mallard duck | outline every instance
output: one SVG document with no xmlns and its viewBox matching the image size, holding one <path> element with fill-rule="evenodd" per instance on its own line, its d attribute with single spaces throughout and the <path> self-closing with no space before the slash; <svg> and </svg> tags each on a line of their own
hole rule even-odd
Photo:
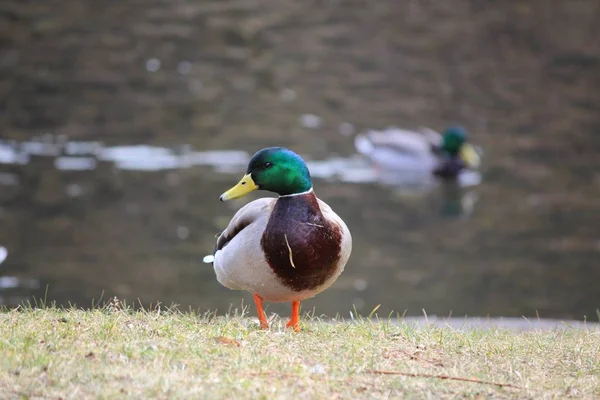
<svg viewBox="0 0 600 400">
<path fill-rule="evenodd" d="M 261 328 L 266 329 L 268 325 L 262 302 L 291 302 L 292 308 L 291 317 L 286 326 L 299 331 L 299 316 L 300 302 L 316 295 L 331 286 L 342 272 L 350 256 L 352 244 L 351 234 L 343 220 L 324 202 L 316 197 L 308 168 L 300 156 L 287 148 L 273 147 L 258 151 L 249 162 L 246 173 L 238 183 L 219 197 L 221 201 L 237 199 L 255 190 L 265 190 L 278 194 L 279 198 L 260 198 L 247 204 L 237 211 L 225 230 L 218 236 L 213 256 L 204 261 L 212 262 L 218 282 L 230 289 L 250 291 L 253 295 Z"/>
<path fill-rule="evenodd" d="M 455 179 L 463 169 L 478 169 L 480 162 L 480 154 L 467 142 L 468 136 L 467 132 L 463 127 L 449 127 L 442 135 L 430 129 L 423 128 L 418 132 L 391 127 L 381 131 L 371 131 L 355 136 L 355 146 L 358 152 L 368 157 L 373 163 L 382 168 L 401 171 L 428 172 L 445 179 Z"/>
</svg>

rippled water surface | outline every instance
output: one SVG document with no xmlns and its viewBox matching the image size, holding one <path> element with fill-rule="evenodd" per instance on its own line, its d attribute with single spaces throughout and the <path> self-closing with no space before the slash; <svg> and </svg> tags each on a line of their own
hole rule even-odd
<svg viewBox="0 0 600 400">
<path fill-rule="evenodd" d="M 600 115 L 599 10 L 593 0 L 552 6 L 541 0 L 520 4 L 458 0 L 445 2 L 392 1 L 308 2 L 280 1 L 277 5 L 248 1 L 117 2 L 100 6 L 89 0 L 67 9 L 18 2 L 0 7 L 0 21 L 10 28 L 2 36 L 0 87 L 0 304 L 15 305 L 34 297 L 85 306 L 113 296 L 146 304 L 159 302 L 222 312 L 250 301 L 250 295 L 221 288 L 210 266 L 200 261 L 213 250 L 215 236 L 244 203 L 269 193 L 260 192 L 230 203 L 218 202 L 219 195 L 238 181 L 251 154 L 264 146 L 290 146 L 305 158 L 313 176 L 315 191 L 346 221 L 353 234 L 354 250 L 345 272 L 331 289 L 304 304 L 304 309 L 331 315 L 346 314 L 354 308 L 366 314 L 380 303 L 379 315 L 391 313 L 454 315 L 533 316 L 595 319 L 600 303 Z M 485 152 L 481 173 L 464 174 L 457 186 L 374 169 L 353 147 L 353 136 L 367 129 L 432 127 L 440 130 L 453 123 L 465 125 Z M 269 310 L 284 311 L 288 306 L 269 306 Z"/>
</svg>

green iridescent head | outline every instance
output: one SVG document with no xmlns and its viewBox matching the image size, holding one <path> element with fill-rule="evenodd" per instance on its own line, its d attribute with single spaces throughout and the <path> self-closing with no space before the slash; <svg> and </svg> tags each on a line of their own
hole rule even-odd
<svg viewBox="0 0 600 400">
<path fill-rule="evenodd" d="M 445 132 L 444 131 L 441 148 L 450 155 L 455 156 L 460 152 L 461 148 L 467 140 L 468 135 L 466 130 L 459 126 L 449 127 Z"/>
<path fill-rule="evenodd" d="M 467 143 L 468 137 L 467 131 L 463 127 L 457 126 L 448 128 L 444 133 L 442 140 L 441 149 L 452 158 L 457 157 L 461 160 L 467 168 L 475 169 L 479 168 L 481 159 L 479 152 L 471 145 Z"/>
<path fill-rule="evenodd" d="M 312 183 L 309 171 L 305 163 L 299 155 L 288 149 L 281 147 L 273 147 L 263 149 L 256 153 L 250 160 L 246 173 L 237 185 L 227 191 L 220 196 L 221 201 L 239 198 L 255 190 L 265 190 L 274 192 L 280 195 L 287 195 L 305 192 L 312 188 Z"/>
</svg>

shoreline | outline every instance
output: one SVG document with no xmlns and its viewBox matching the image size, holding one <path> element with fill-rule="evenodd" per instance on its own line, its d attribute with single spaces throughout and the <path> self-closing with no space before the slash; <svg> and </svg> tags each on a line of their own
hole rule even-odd
<svg viewBox="0 0 600 400">
<path fill-rule="evenodd" d="M 393 323 L 398 324 L 402 322 L 415 325 L 419 327 L 425 326 L 448 327 L 458 330 L 471 329 L 507 329 L 517 331 L 525 331 L 569 329 L 579 329 L 595 331 L 600 331 L 600 323 L 587 321 L 538 318 L 533 319 L 510 317 L 463 317 L 465 318 L 453 317 L 424 316 L 422 317 L 406 317 L 399 319 L 392 319 Z"/>
</svg>

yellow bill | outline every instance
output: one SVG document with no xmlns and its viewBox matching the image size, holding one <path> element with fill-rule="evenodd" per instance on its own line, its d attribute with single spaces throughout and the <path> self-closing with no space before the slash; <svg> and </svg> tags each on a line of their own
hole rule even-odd
<svg viewBox="0 0 600 400">
<path fill-rule="evenodd" d="M 464 144 L 461 148 L 460 153 L 460 157 L 468 168 L 477 169 L 480 165 L 481 157 L 472 145 L 468 144 Z"/>
<path fill-rule="evenodd" d="M 224 201 L 241 198 L 251 192 L 258 189 L 258 187 L 253 180 L 250 174 L 247 174 L 233 187 L 224 193 L 220 196 L 220 200 Z"/>
</svg>

